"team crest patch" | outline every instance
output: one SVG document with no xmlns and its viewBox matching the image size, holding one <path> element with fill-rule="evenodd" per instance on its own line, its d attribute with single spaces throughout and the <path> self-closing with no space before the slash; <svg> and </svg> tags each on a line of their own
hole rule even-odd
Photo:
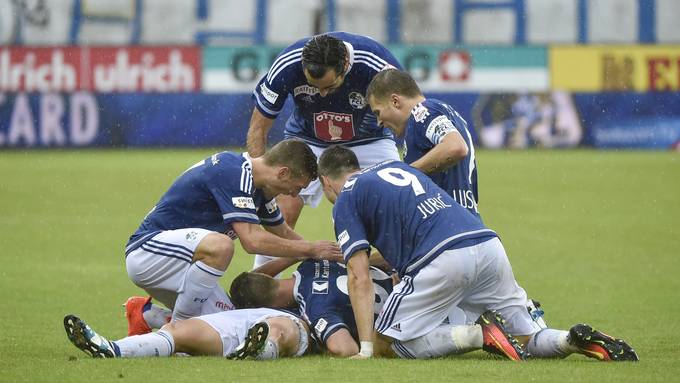
<svg viewBox="0 0 680 383">
<path fill-rule="evenodd" d="M 196 241 L 197 237 L 198 237 L 198 233 L 194 231 L 193 231 L 186 233 L 185 239 L 190 242 L 192 242 Z"/>
<path fill-rule="evenodd" d="M 328 294 L 329 281 L 313 281 L 312 284 L 312 294 Z"/>
<path fill-rule="evenodd" d="M 349 95 L 349 104 L 355 109 L 361 109 L 365 108 L 366 104 L 365 97 L 361 94 L 357 92 L 351 92 Z"/>
<path fill-rule="evenodd" d="M 318 336 L 321 337 L 321 335 L 326 328 L 328 323 L 327 322 L 325 319 L 321 318 L 317 321 L 317 323 L 314 327 L 316 331 Z"/>
<path fill-rule="evenodd" d="M 330 142 L 348 141 L 352 139 L 355 134 L 353 124 L 353 116 L 350 114 L 327 112 L 321 112 L 319 113 L 314 113 L 314 126 L 316 137 L 322 140 Z"/>
<path fill-rule="evenodd" d="M 232 199 L 232 203 L 236 208 L 247 209 L 256 209 L 253 199 L 250 197 L 233 197 Z"/>
</svg>

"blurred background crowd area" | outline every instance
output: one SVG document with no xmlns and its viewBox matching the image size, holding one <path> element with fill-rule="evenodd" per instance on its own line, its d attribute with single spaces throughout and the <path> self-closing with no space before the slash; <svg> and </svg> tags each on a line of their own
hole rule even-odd
<svg viewBox="0 0 680 383">
<path fill-rule="evenodd" d="M 680 138 L 680 0 L 170 0 L 0 0 L 0 148 L 89 147 L 243 146 L 252 104 L 250 92 L 283 47 L 305 36 L 336 30 L 367 35 L 387 45 L 428 95 L 452 104 L 469 123 L 478 146 L 490 148 L 568 147 L 678 149 Z M 284 115 L 270 134 L 272 143 L 280 139 Z"/>
</svg>

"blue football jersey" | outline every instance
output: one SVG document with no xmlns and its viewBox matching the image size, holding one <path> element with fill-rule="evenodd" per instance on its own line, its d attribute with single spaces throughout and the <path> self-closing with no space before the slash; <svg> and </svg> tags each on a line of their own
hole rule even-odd
<svg viewBox="0 0 680 383">
<path fill-rule="evenodd" d="M 421 158 L 435 146 L 440 143 L 444 136 L 454 131 L 458 131 L 469 148 L 469 154 L 457 164 L 443 171 L 428 174 L 433 181 L 450 195 L 460 204 L 474 214 L 479 215 L 477 206 L 478 202 L 477 171 L 475 156 L 475 149 L 465 120 L 450 106 L 436 99 L 427 99 L 414 107 L 408 120 L 404 140 L 404 161 L 409 164 Z"/>
<path fill-rule="evenodd" d="M 227 152 L 221 152 L 195 164 L 178 177 L 160 200 L 147 215 L 135 233 L 131 236 L 126 249 L 126 254 L 139 247 L 145 240 L 161 231 L 188 228 L 201 228 L 227 234 L 233 239 L 238 238 L 230 225 L 234 222 L 244 222 L 274 226 L 284 223 L 282 215 L 274 200 L 267 200 L 262 190 L 253 187 L 252 164 L 247 153 L 239 154 Z"/>
<path fill-rule="evenodd" d="M 337 240 L 347 261 L 357 250 L 368 249 L 372 245 L 376 247 L 387 261 L 402 275 L 413 275 L 445 250 L 471 246 L 495 237 L 496 233 L 483 225 L 480 218 L 464 208 L 427 176 L 413 167 L 398 161 L 388 161 L 365 169 L 349 178 L 340 192 L 333 209 L 333 216 Z"/>
<path fill-rule="evenodd" d="M 253 93 L 256 107 L 265 116 L 273 119 L 280 113 L 288 96 L 292 96 L 295 106 L 294 111 L 287 121 L 284 133 L 286 138 L 298 138 L 312 145 L 326 147 L 331 144 L 342 143 L 350 146 L 393 137 L 389 129 L 380 127 L 365 98 L 368 85 L 376 73 L 386 68 L 395 67 L 401 69 L 401 66 L 393 55 L 383 46 L 374 40 L 367 37 L 343 32 L 331 32 L 330 35 L 345 42 L 349 55 L 349 66 L 342 85 L 324 97 L 320 96 L 317 88 L 309 85 L 304 75 L 301 61 L 303 46 L 310 38 L 303 39 L 284 49 L 275 60 L 266 75 L 261 79 Z"/>
<path fill-rule="evenodd" d="M 358 340 L 355 320 L 350 301 L 347 282 L 347 270 L 345 265 L 335 262 L 311 260 L 306 260 L 300 264 L 294 274 L 295 279 L 294 296 L 299 306 L 301 314 L 308 322 L 313 329 L 314 338 L 323 346 L 330 336 L 341 328 L 345 328 Z M 392 289 L 392 279 L 386 274 L 377 268 L 371 267 L 371 276 L 373 280 L 376 294 L 374 312 L 377 316 Z"/>
</svg>

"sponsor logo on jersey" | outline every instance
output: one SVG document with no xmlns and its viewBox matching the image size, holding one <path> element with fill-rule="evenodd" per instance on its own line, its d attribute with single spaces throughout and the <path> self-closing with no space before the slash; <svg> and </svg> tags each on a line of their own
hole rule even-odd
<svg viewBox="0 0 680 383">
<path fill-rule="evenodd" d="M 266 209 L 269 214 L 274 213 L 277 209 L 278 208 L 275 200 L 271 200 L 265 204 Z"/>
<path fill-rule="evenodd" d="M 434 143 L 438 143 L 442 137 L 456 129 L 454 125 L 445 115 L 440 115 L 432 120 L 428 126 L 426 130 L 426 137 Z"/>
<path fill-rule="evenodd" d="M 313 281 L 312 284 L 312 294 L 328 294 L 329 282 L 327 281 Z"/>
<path fill-rule="evenodd" d="M 232 203 L 235 207 L 243 209 L 256 209 L 255 204 L 253 198 L 249 197 L 233 197 L 232 199 Z"/>
<path fill-rule="evenodd" d="M 358 92 L 351 92 L 349 95 L 349 104 L 355 109 L 361 109 L 365 108 L 366 104 L 365 97 L 361 94 Z"/>
<path fill-rule="evenodd" d="M 400 323 L 398 323 L 394 325 L 390 328 L 396 331 L 401 332 L 401 330 Z"/>
<path fill-rule="evenodd" d="M 278 93 L 275 92 L 269 89 L 265 84 L 266 83 L 262 83 L 260 86 L 261 93 L 266 100 L 272 104 L 274 104 L 278 98 L 279 97 Z"/>
<path fill-rule="evenodd" d="M 295 87 L 293 91 L 294 97 L 296 97 L 300 94 L 312 95 L 312 96 L 319 93 L 318 88 L 308 85 L 300 85 L 302 86 Z"/>
<path fill-rule="evenodd" d="M 327 322 L 325 319 L 321 318 L 317 321 L 317 323 L 314 327 L 318 335 L 320 338 L 323 332 L 326 328 L 328 323 Z"/>
<path fill-rule="evenodd" d="M 349 114 L 328 112 L 314 113 L 314 126 L 316 137 L 322 140 L 331 142 L 348 141 L 352 139 L 355 134 L 353 124 L 353 116 Z"/>
<path fill-rule="evenodd" d="M 345 230 L 339 234 L 337 238 L 338 242 L 339 245 L 342 246 L 347 243 L 350 237 L 347 231 L 348 230 Z"/>
<path fill-rule="evenodd" d="M 414 117 L 415 121 L 420 123 L 424 122 L 429 115 L 430 114 L 428 109 L 421 103 L 419 103 L 412 109 L 411 113 Z"/>
</svg>

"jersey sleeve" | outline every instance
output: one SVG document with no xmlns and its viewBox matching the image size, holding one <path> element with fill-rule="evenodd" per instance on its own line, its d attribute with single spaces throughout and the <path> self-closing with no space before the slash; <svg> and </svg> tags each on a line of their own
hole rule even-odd
<svg viewBox="0 0 680 383">
<path fill-rule="evenodd" d="M 275 199 L 271 199 L 260 206 L 257 213 L 262 225 L 269 226 L 276 226 L 282 224 L 284 221 L 282 214 L 276 203 Z"/>
<path fill-rule="evenodd" d="M 370 246 L 367 237 L 365 228 L 361 218 L 360 212 L 357 208 L 356 198 L 358 198 L 358 194 L 357 190 L 352 190 L 357 179 L 349 179 L 345 185 L 333 209 L 334 225 L 337 241 L 342 251 L 346 262 L 355 252 L 363 249 L 370 250 Z"/>
<path fill-rule="evenodd" d="M 283 108 L 287 97 L 290 84 L 294 79 L 296 75 L 296 70 L 300 68 L 301 63 L 302 47 L 294 48 L 295 44 L 288 48 L 284 49 L 274 61 L 267 73 L 263 76 L 257 85 L 253 93 L 253 97 L 255 101 L 256 108 L 265 116 L 272 119 L 276 118 Z"/>
<path fill-rule="evenodd" d="M 438 145 L 444 137 L 448 134 L 452 132 L 458 132 L 454 124 L 447 116 L 442 114 L 431 119 L 428 124 L 425 130 L 425 136 L 429 142 L 434 145 Z"/>
<path fill-rule="evenodd" d="M 247 174 L 243 174 L 242 168 L 236 169 L 226 169 L 216 170 L 208 180 L 206 185 L 220 209 L 224 223 L 227 224 L 234 222 L 244 222 L 256 224 L 260 224 L 260 220 L 257 213 L 257 208 L 253 196 L 250 192 L 250 189 L 244 185 L 238 183 L 244 177 L 251 177 Z"/>
</svg>

